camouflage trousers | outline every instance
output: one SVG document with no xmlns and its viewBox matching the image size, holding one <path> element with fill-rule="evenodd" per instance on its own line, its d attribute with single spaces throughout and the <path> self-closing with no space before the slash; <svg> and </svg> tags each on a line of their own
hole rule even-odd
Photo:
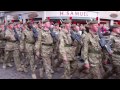
<svg viewBox="0 0 120 90">
<path fill-rule="evenodd" d="M 58 68 L 57 62 L 58 64 L 59 58 L 59 54 L 57 50 L 53 52 L 52 57 L 52 62 L 51 62 L 53 70 L 54 68 L 55 70 L 57 66 Z"/>
<path fill-rule="evenodd" d="M 78 44 L 75 52 L 75 54 L 77 57 L 80 53 L 81 48 L 80 43 L 79 46 Z"/>
<path fill-rule="evenodd" d="M 103 77 L 104 70 L 102 66 L 101 68 L 101 65 L 97 64 L 95 66 L 91 66 L 88 72 L 88 74 L 83 78 L 86 79 L 102 79 Z"/>
<path fill-rule="evenodd" d="M 70 79 L 72 77 L 72 73 L 73 75 L 76 70 L 77 70 L 78 64 L 76 60 L 71 61 L 63 62 L 64 66 L 64 73 L 63 78 L 66 79 Z"/>
<path fill-rule="evenodd" d="M 4 59 L 4 49 L 0 49 L 0 62 L 3 63 Z"/>
<path fill-rule="evenodd" d="M 51 64 L 53 51 L 53 47 L 51 46 L 47 46 L 43 45 L 41 48 L 41 55 L 43 62 L 43 67 L 45 71 L 46 75 L 48 79 L 52 79 L 52 72 L 53 72 Z"/>
<path fill-rule="evenodd" d="M 75 59 L 75 52 L 76 48 L 74 47 L 65 47 L 67 59 L 67 61 L 63 61 L 64 67 L 64 73 L 63 78 L 66 79 L 70 79 L 71 78 L 71 74 L 75 71 L 73 70 L 76 70 L 77 66 L 77 63 Z M 63 55 L 62 54 L 62 56 L 63 56 Z"/>
<path fill-rule="evenodd" d="M 21 63 L 19 55 L 19 50 L 17 49 L 13 50 L 15 51 L 11 51 L 5 50 L 5 56 L 4 54 L 5 57 L 3 63 L 5 64 L 10 63 L 10 61 L 12 58 L 13 56 L 15 64 L 17 69 L 19 69 L 21 67 Z"/>
<path fill-rule="evenodd" d="M 30 44 L 26 43 L 26 51 L 25 49 L 26 53 L 25 51 L 26 60 L 25 63 L 28 62 L 30 63 L 30 65 L 32 73 L 35 73 L 36 68 L 34 54 L 34 44 Z"/>
<path fill-rule="evenodd" d="M 113 54 L 112 57 L 112 64 L 113 66 L 112 73 L 114 73 L 118 76 L 115 78 L 120 79 L 120 55 L 117 55 Z"/>
</svg>

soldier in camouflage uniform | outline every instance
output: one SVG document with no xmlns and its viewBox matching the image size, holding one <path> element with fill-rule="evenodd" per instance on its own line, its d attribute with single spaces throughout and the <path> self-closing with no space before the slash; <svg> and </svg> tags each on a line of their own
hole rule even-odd
<svg viewBox="0 0 120 90">
<path fill-rule="evenodd" d="M 1 23 L 0 26 L 0 62 L 3 63 L 4 59 L 4 54 L 5 42 L 4 36 L 5 34 L 4 33 L 5 29 L 4 31 L 5 27 L 4 29 L 4 23 Z"/>
<path fill-rule="evenodd" d="M 63 61 L 61 56 L 60 58 L 59 48 L 59 44 L 58 45 L 58 61 L 55 66 L 56 69 L 60 66 L 61 67 L 63 67 L 63 62 L 62 64 Z M 60 27 L 60 28 L 59 35 L 60 33 L 60 32 L 65 30 L 65 25 L 63 23 Z M 59 41 L 57 42 L 59 43 Z M 58 70 L 56 70 L 56 71 L 57 71 Z"/>
<path fill-rule="evenodd" d="M 83 46 L 81 52 L 81 57 L 85 62 L 84 67 L 85 65 L 86 71 L 88 74 L 89 75 L 85 78 L 94 79 L 100 79 L 102 78 L 101 71 L 102 70 L 100 70 L 102 66 L 101 63 L 102 63 L 101 48 L 99 42 L 99 37 L 97 33 L 98 29 L 98 22 L 96 21 L 92 21 L 89 23 L 90 27 L 89 25 L 90 30 L 89 28 L 89 33 L 87 33 L 83 39 Z"/>
<path fill-rule="evenodd" d="M 111 60 L 110 61 L 110 56 L 106 49 L 104 49 L 106 48 L 102 49 L 103 53 L 102 58 L 103 66 L 106 72 L 109 70 L 108 65 L 109 65 Z M 110 37 L 110 35 L 106 36 L 104 36 L 104 37 L 107 43 L 108 41 L 109 43 Z"/>
<path fill-rule="evenodd" d="M 60 57 L 62 58 L 64 66 L 64 75 L 61 77 L 65 79 L 70 79 L 71 77 L 71 71 L 75 69 L 73 68 L 76 68 L 77 64 L 76 66 L 75 59 L 75 52 L 76 48 L 73 44 L 73 42 L 71 36 L 70 30 L 71 28 L 70 29 L 71 25 L 71 20 L 66 20 L 64 21 L 65 25 L 65 29 L 61 30 L 59 38 L 60 42 L 59 40 L 59 49 Z"/>
<path fill-rule="evenodd" d="M 56 65 L 56 61 L 57 63 L 59 58 L 58 59 L 59 56 L 58 47 L 59 41 L 55 41 L 57 42 L 54 42 L 54 46 L 52 60 L 52 66 L 54 69 Z M 53 30 L 54 33 L 59 37 L 60 30 L 59 25 L 58 23 L 55 23 Z"/>
<path fill-rule="evenodd" d="M 11 65 L 9 60 L 13 55 L 14 60 L 17 70 L 18 71 L 22 71 L 20 59 L 19 54 L 19 46 L 17 41 L 14 35 L 15 35 L 15 32 L 13 30 L 13 23 L 9 22 L 9 25 L 6 31 L 5 32 L 6 45 L 5 46 L 5 57 L 3 63 L 3 68 L 5 69 L 7 65 L 11 67 L 13 65 Z"/>
<path fill-rule="evenodd" d="M 26 24 L 25 27 L 26 30 L 23 30 L 21 38 L 20 47 L 21 51 L 25 51 L 26 55 L 26 59 L 29 60 L 30 65 L 32 73 L 32 78 L 35 79 L 37 78 L 35 72 L 36 68 L 34 59 L 34 55 L 35 43 L 36 43 L 34 37 L 33 36 L 33 32 L 29 27 L 28 29 Z M 28 24 L 30 23 L 29 21 Z"/>
<path fill-rule="evenodd" d="M 120 29 L 119 28 L 120 26 L 116 25 L 115 25 L 113 26 L 112 27 L 112 31 L 110 37 L 111 42 L 112 46 L 111 45 L 113 52 L 112 56 L 111 54 L 112 59 L 112 63 L 113 67 L 112 74 L 116 73 L 115 74 L 118 76 L 115 78 L 120 79 Z"/>
<path fill-rule="evenodd" d="M 40 46 L 41 42 L 40 44 L 41 38 L 41 31 L 42 31 L 40 27 L 39 27 L 37 23 L 33 23 L 35 24 L 33 25 L 36 29 L 38 33 L 38 39 L 35 44 L 35 57 L 36 63 L 35 63 L 39 69 L 40 74 L 40 78 L 43 79 L 43 73 L 44 75 L 43 71 L 44 73 L 43 62 L 41 58 L 40 49 L 41 44 Z"/>
<path fill-rule="evenodd" d="M 76 48 L 77 46 L 76 51 L 76 56 L 79 56 L 80 51 L 81 47 L 81 42 L 76 41 Z M 79 26 L 78 26 L 74 24 L 73 25 L 73 30 L 75 34 L 79 34 Z M 81 36 L 81 35 L 80 34 L 80 36 Z"/>
<path fill-rule="evenodd" d="M 49 19 L 48 21 L 47 19 L 43 21 L 44 27 L 44 28 L 41 32 L 41 34 L 38 39 L 40 48 L 40 51 L 41 57 L 43 61 L 43 65 L 46 75 L 48 79 L 52 79 L 52 74 L 53 72 L 51 64 L 51 60 L 53 52 L 53 39 L 50 33 L 51 33 L 49 29 L 50 28 L 50 24 Z"/>
<path fill-rule="evenodd" d="M 15 65 L 18 67 L 20 67 L 22 68 L 17 70 L 20 71 L 25 71 L 26 73 L 24 66 L 23 67 L 22 62 L 24 58 L 23 54 L 20 52 L 20 43 L 22 34 L 22 31 L 20 27 L 20 22 L 16 22 L 18 23 L 15 23 L 14 27 L 20 39 L 20 41 L 17 41 L 16 43 L 19 49 L 18 52 L 19 57 L 20 61 L 17 62 L 16 60 Z M 20 65 L 21 66 L 19 66 L 19 65 Z"/>
<path fill-rule="evenodd" d="M 22 30 L 23 30 L 21 26 L 21 23 L 19 22 L 17 22 L 15 26 L 15 28 L 20 38 L 20 41 L 18 43 L 20 49 L 20 43 L 22 34 Z M 25 58 L 25 53 L 21 52 L 19 52 L 20 54 L 20 59 L 22 66 L 24 69 L 25 70 L 24 66 L 23 63 L 23 62 Z M 25 72 L 26 72 L 27 71 L 25 71 Z"/>
<path fill-rule="evenodd" d="M 25 41 L 22 40 L 22 33 L 28 28 L 26 23 L 25 22 L 21 28 L 21 33 L 20 46 L 20 58 L 22 66 L 23 67 L 25 72 L 29 72 L 27 70 L 28 65 L 29 67 L 29 62 L 26 58 L 25 45 Z M 21 47 L 21 45 L 24 49 L 23 51 Z M 21 44 L 21 42 L 22 42 L 22 43 Z M 26 69 L 26 70 L 25 71 L 25 69 Z"/>
</svg>

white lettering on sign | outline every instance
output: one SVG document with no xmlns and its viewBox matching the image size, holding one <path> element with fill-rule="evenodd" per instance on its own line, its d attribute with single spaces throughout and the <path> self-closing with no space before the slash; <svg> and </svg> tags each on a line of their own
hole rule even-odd
<svg viewBox="0 0 120 90">
<path fill-rule="evenodd" d="M 7 15 L 7 20 L 12 20 L 13 18 L 13 16 Z"/>
<path fill-rule="evenodd" d="M 82 17 L 88 16 L 88 12 L 84 11 L 60 11 L 60 16 L 84 16 Z"/>
</svg>

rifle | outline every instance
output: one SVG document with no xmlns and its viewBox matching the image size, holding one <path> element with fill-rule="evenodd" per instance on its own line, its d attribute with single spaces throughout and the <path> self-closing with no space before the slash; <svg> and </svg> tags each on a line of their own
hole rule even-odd
<svg viewBox="0 0 120 90">
<path fill-rule="evenodd" d="M 75 34 L 72 30 L 71 33 L 71 38 L 74 40 L 72 41 L 77 40 L 79 42 L 80 42 L 81 36 L 79 34 Z"/>
<path fill-rule="evenodd" d="M 33 36 L 36 42 L 38 39 L 38 33 L 36 29 L 32 26 L 32 24 L 31 24 L 27 26 L 29 27 L 28 28 L 32 30 L 33 32 Z"/>
<path fill-rule="evenodd" d="M 15 28 L 13 28 L 15 35 L 14 36 L 17 41 L 20 41 L 20 38 Z"/>
<path fill-rule="evenodd" d="M 55 44 L 58 40 L 58 34 L 56 34 L 55 31 L 54 33 L 52 28 L 49 28 L 49 29 L 51 33 L 50 33 L 53 39 L 53 41 Z"/>
<path fill-rule="evenodd" d="M 100 31 L 100 28 L 98 28 L 98 33 L 100 40 L 99 42 L 102 48 L 105 48 L 110 55 L 112 52 L 111 45 L 110 47 L 110 42 L 107 43 L 104 37 Z"/>
</svg>

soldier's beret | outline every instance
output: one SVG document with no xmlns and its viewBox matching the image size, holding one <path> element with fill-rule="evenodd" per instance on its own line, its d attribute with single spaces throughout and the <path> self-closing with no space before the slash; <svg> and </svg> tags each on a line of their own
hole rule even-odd
<svg viewBox="0 0 120 90">
<path fill-rule="evenodd" d="M 53 25 L 57 26 L 60 24 L 56 23 Z"/>
<path fill-rule="evenodd" d="M 78 25 L 75 24 L 72 24 L 71 27 L 73 28 Z"/>
<path fill-rule="evenodd" d="M 65 20 L 64 19 L 63 23 L 67 24 L 71 23 L 71 20 L 69 19 Z"/>
<path fill-rule="evenodd" d="M 89 25 L 94 24 L 98 24 L 98 21 L 96 20 L 92 21 L 91 21 L 88 23 Z"/>
<path fill-rule="evenodd" d="M 43 23 L 50 22 L 48 19 L 45 19 L 43 22 Z"/>
</svg>

